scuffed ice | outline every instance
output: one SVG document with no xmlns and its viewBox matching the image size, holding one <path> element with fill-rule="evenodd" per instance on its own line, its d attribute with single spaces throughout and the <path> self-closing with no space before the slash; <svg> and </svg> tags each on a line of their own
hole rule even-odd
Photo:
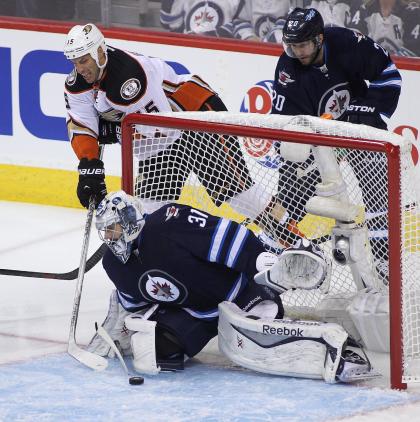
<svg viewBox="0 0 420 422">
<path fill-rule="evenodd" d="M 244 422 L 273 421 L 324 421 L 391 406 L 403 404 L 418 400 L 418 396 L 403 392 L 346 385 L 328 385 L 321 381 L 287 378 L 254 373 L 234 366 L 218 359 L 195 359 L 187 362 L 185 371 L 146 377 L 143 386 L 129 386 L 127 378 L 117 361 L 112 360 L 108 369 L 103 372 L 95 372 L 82 366 L 65 353 L 19 363 L 0 366 L 0 421 L 115 421 L 120 420 L 155 421 L 209 422 L 230 421 Z"/>
</svg>

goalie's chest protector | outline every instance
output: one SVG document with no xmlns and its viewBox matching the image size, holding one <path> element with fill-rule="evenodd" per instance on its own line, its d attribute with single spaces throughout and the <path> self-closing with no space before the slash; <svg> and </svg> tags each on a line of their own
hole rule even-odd
<svg viewBox="0 0 420 422">
<path fill-rule="evenodd" d="M 247 284 L 247 276 L 240 271 L 208 260 L 214 237 L 214 231 L 221 219 L 186 206 L 171 205 L 162 208 L 147 217 L 146 222 L 138 241 L 138 255 L 133 253 L 127 263 L 123 264 L 108 250 L 104 258 L 104 267 L 117 288 L 136 303 L 144 301 L 186 307 L 204 312 L 216 309 L 218 304 L 224 300 L 233 300 Z"/>
</svg>

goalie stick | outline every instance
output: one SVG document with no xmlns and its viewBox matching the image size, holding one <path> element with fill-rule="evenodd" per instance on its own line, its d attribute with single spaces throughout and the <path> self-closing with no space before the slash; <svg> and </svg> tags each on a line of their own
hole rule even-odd
<svg viewBox="0 0 420 422">
<path fill-rule="evenodd" d="M 73 270 L 65 273 L 53 273 L 45 272 L 29 271 L 9 269 L 0 269 L 0 275 L 4 275 L 26 277 L 63 280 L 74 280 L 78 277 L 79 267 Z M 107 248 L 106 244 L 103 243 L 92 255 L 86 262 L 85 272 L 87 272 L 91 269 L 100 261 L 104 254 Z"/>
<path fill-rule="evenodd" d="M 75 336 L 78 317 L 81 297 L 86 264 L 86 259 L 91 228 L 95 206 L 94 199 L 91 197 L 89 204 L 88 214 L 85 226 L 82 250 L 79 268 L 77 281 L 70 328 L 68 343 L 68 353 L 77 360 L 83 364 L 95 370 L 104 370 L 108 365 L 108 361 L 104 358 L 81 348 L 77 345 Z"/>
</svg>

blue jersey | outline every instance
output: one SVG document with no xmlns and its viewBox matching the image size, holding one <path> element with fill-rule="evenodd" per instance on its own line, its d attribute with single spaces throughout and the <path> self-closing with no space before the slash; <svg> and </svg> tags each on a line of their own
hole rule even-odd
<svg viewBox="0 0 420 422">
<path fill-rule="evenodd" d="M 234 300 L 248 289 L 264 288 L 254 282 L 253 278 L 256 273 L 256 260 L 259 254 L 264 251 L 264 247 L 252 232 L 240 225 L 230 220 L 213 216 L 185 205 L 170 204 L 146 216 L 145 224 L 137 240 L 137 248 L 125 265 L 108 250 L 103 259 L 103 266 L 118 290 L 120 302 L 126 309 L 134 311 L 150 303 L 181 307 L 197 318 L 217 318 L 217 305 L 224 300 Z M 262 297 L 268 293 L 261 290 L 258 294 Z"/>
<path fill-rule="evenodd" d="M 316 116 L 320 116 L 325 113 L 331 114 L 334 119 L 339 119 L 347 109 L 350 102 L 373 108 L 378 115 L 389 117 L 393 114 L 397 106 L 401 87 L 401 77 L 389 54 L 372 40 L 358 32 L 344 28 L 326 28 L 324 36 L 324 66 L 303 66 L 298 59 L 291 58 L 285 52 L 280 56 L 274 75 L 272 114 L 296 115 L 301 114 Z M 369 87 L 365 80 L 370 82 Z"/>
</svg>

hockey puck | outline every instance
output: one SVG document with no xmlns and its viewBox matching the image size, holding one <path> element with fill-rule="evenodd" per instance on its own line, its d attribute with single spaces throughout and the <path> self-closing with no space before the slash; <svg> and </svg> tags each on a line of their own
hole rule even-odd
<svg viewBox="0 0 420 422">
<path fill-rule="evenodd" d="M 140 385 L 144 383 L 144 378 L 140 376 L 129 377 L 129 384 L 132 385 Z"/>
</svg>

